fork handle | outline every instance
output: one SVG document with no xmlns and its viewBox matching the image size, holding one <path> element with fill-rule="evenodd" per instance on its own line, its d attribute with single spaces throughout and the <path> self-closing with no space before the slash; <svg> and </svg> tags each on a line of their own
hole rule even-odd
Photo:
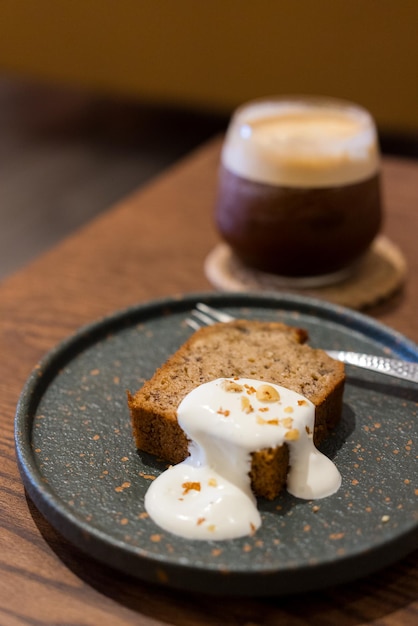
<svg viewBox="0 0 418 626">
<path fill-rule="evenodd" d="M 393 359 L 381 356 L 372 355 L 353 352 L 341 351 L 326 351 L 330 356 L 345 363 L 350 364 L 391 376 L 418 383 L 418 364 L 416 363 Z"/>
</svg>

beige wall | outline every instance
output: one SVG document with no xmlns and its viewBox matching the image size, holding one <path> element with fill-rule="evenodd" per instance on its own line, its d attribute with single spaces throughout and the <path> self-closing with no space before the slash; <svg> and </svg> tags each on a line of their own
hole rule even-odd
<svg viewBox="0 0 418 626">
<path fill-rule="evenodd" d="M 0 70 L 154 99 L 196 105 L 228 112 L 241 102 L 255 97 L 283 93 L 315 93 L 351 99 L 370 109 L 382 129 L 401 132 L 418 132 L 418 0 L 89 0 L 0 0 Z"/>
</svg>

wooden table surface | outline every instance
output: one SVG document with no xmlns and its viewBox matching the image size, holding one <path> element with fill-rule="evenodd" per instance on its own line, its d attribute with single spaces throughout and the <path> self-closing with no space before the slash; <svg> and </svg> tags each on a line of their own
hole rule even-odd
<svg viewBox="0 0 418 626">
<path fill-rule="evenodd" d="M 393 566 L 351 584 L 298 597 L 259 599 L 216 599 L 167 589 L 132 579 L 95 562 L 70 546 L 39 513 L 25 494 L 16 464 L 13 435 L 13 421 L 17 401 L 26 378 L 40 357 L 58 342 L 81 326 L 115 310 L 161 296 L 212 289 L 203 272 L 203 259 L 218 240 L 212 221 L 220 141 L 216 138 L 149 185 L 112 208 L 0 285 L 0 626 L 59 624 L 108 626 L 136 624 L 153 626 L 167 624 L 241 625 L 252 626 L 264 624 L 352 626 L 360 624 L 411 626 L 418 622 L 418 553 L 414 553 Z M 418 342 L 418 241 L 418 162 L 386 158 L 384 164 L 385 232 L 404 252 L 409 268 L 407 284 L 401 293 L 369 314 Z"/>
</svg>

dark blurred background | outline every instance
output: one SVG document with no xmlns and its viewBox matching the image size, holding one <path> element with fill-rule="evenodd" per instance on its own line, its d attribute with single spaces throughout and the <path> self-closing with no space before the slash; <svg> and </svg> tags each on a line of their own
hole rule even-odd
<svg viewBox="0 0 418 626">
<path fill-rule="evenodd" d="M 204 113 L 187 108 L 158 104 L 143 103 L 127 98 L 100 95 L 88 92 L 3 77 L 0 81 L 0 280 L 45 250 L 138 187 L 144 184 L 180 158 L 211 137 L 224 130 L 227 120 L 226 116 Z"/>
<path fill-rule="evenodd" d="M 383 153 L 409 158 L 418 158 L 418 36 L 418 1 L 364 0 L 355 3 L 344 0 L 257 0 L 214 0 L 208 3 L 191 0 L 147 2 L 143 0 L 39 0 L 35 1 L 3 0 L 0 4 L 0 280 L 158 173 L 209 138 L 224 131 L 233 109 L 245 100 L 273 94 L 310 93 L 350 99 L 369 109 L 376 119 Z"/>
</svg>

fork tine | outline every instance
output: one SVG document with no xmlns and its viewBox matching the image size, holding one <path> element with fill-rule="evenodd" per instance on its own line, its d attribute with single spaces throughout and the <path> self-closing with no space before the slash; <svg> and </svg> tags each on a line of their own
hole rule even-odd
<svg viewBox="0 0 418 626">
<path fill-rule="evenodd" d="M 215 320 L 204 313 L 200 311 L 195 308 L 191 312 L 192 317 L 186 318 L 185 322 L 188 326 L 194 330 L 198 330 L 203 326 L 210 326 L 214 324 L 218 320 Z"/>
<path fill-rule="evenodd" d="M 186 318 L 185 323 L 192 329 L 196 331 L 200 329 L 201 327 L 201 325 L 193 319 L 191 318 Z"/>
<path fill-rule="evenodd" d="M 196 309 L 192 311 L 192 315 L 196 318 L 204 323 L 204 325 L 210 325 L 215 324 L 217 320 L 203 312 Z"/>
<path fill-rule="evenodd" d="M 213 323 L 213 320 L 224 322 L 228 322 L 233 320 L 234 318 L 230 315 L 222 311 L 213 308 L 203 303 L 200 302 L 196 304 L 196 309 L 198 309 L 201 313 L 206 314 L 206 319 L 206 323 Z"/>
<path fill-rule="evenodd" d="M 226 313 L 213 308 L 203 303 L 199 302 L 191 312 L 191 317 L 187 318 L 185 321 L 188 326 L 194 330 L 198 330 L 203 325 L 209 326 L 217 322 L 228 322 L 233 320 L 233 317 Z"/>
</svg>

